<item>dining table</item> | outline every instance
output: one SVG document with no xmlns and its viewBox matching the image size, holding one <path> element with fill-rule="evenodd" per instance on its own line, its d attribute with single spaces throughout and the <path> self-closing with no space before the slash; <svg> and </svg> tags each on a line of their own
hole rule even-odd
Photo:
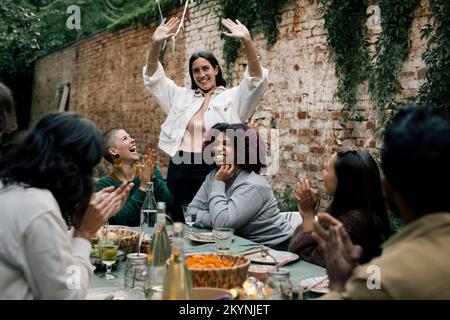
<svg viewBox="0 0 450 320">
<path fill-rule="evenodd" d="M 326 269 L 320 266 L 307 262 L 297 257 L 281 267 L 290 271 L 290 280 L 294 289 L 299 287 L 301 281 L 307 279 L 322 277 L 326 276 Z M 217 252 L 215 244 L 211 242 L 192 240 L 193 238 L 190 233 L 212 232 L 211 230 L 195 228 L 189 229 L 186 224 L 184 234 L 184 250 L 185 254 L 194 253 Z M 118 277 L 109 281 L 100 277 L 106 272 L 103 270 L 95 270 L 90 283 L 90 288 L 113 287 L 120 288 L 124 288 L 124 276 L 126 261 L 122 261 L 114 268 L 112 273 Z M 245 254 L 265 247 L 259 244 L 234 234 L 229 253 L 230 254 Z M 321 295 L 310 292 L 304 297 L 309 298 L 315 298 Z M 144 228 L 144 234 L 152 235 L 153 228 Z M 168 232 L 171 232 L 173 226 L 167 225 Z M 133 229 L 141 233 L 141 228 L 137 227 Z M 255 265 L 260 263 L 252 261 L 251 265 Z M 292 256 L 284 251 L 285 255 Z M 284 252 L 278 252 L 282 255 Z"/>
</svg>

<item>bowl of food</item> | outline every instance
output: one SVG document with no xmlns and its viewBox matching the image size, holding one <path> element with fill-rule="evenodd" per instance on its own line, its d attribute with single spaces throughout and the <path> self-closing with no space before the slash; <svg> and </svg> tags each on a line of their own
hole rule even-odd
<svg viewBox="0 0 450 320">
<path fill-rule="evenodd" d="M 111 239 L 120 239 L 119 246 L 119 250 L 124 251 L 125 255 L 137 251 L 137 247 L 139 239 L 139 232 L 131 229 L 131 228 L 124 226 L 110 226 L 106 227 L 102 227 L 96 234 L 95 237 L 90 240 L 93 246 L 97 244 L 106 238 Z"/>
<path fill-rule="evenodd" d="M 247 276 L 248 269 L 250 264 L 250 260 L 243 256 L 221 253 L 195 253 L 190 254 L 186 254 L 185 259 L 187 267 L 192 272 L 193 287 L 207 287 L 231 289 L 231 288 L 241 286 Z"/>
</svg>

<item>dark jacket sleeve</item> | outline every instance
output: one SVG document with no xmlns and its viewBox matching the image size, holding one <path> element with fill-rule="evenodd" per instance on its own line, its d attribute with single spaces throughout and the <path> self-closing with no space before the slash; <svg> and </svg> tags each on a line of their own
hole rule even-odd
<svg viewBox="0 0 450 320">
<path fill-rule="evenodd" d="M 312 232 L 303 232 L 302 225 L 298 226 L 293 235 L 289 247 L 289 251 L 298 254 L 302 259 L 321 266 L 325 267 L 326 264 L 323 252 L 311 236 Z M 360 244 L 363 237 L 363 233 L 365 229 L 365 225 L 361 212 L 354 210 L 341 215 L 336 218 L 341 221 L 349 236 L 353 243 Z"/>
<path fill-rule="evenodd" d="M 165 181 L 161 174 L 161 173 L 158 168 L 155 168 L 154 176 L 153 178 L 155 199 L 157 202 L 162 201 L 166 203 L 166 208 L 167 212 L 170 212 L 173 205 L 173 201 L 174 201 L 173 197 L 167 186 Z"/>
<path fill-rule="evenodd" d="M 288 251 L 298 254 L 300 258 L 307 261 L 325 267 L 325 261 L 324 256 L 322 251 L 315 241 L 311 236 L 312 232 L 303 232 L 303 225 L 299 225 L 295 230 L 290 243 Z"/>
<path fill-rule="evenodd" d="M 142 206 L 146 194 L 135 186 L 132 190 L 125 204 L 122 209 L 117 212 L 114 216 L 109 219 L 109 223 L 116 225 L 137 226 L 139 225 L 140 217 L 140 210 Z M 96 184 L 96 189 L 100 190 L 115 184 L 110 180 L 101 178 Z"/>
</svg>

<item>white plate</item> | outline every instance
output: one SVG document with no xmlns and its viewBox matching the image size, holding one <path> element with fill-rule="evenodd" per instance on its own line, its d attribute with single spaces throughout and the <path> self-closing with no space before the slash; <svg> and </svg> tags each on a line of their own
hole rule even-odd
<svg viewBox="0 0 450 320">
<path fill-rule="evenodd" d="M 253 262 L 265 264 L 270 264 L 274 265 L 281 262 L 291 262 L 296 260 L 300 258 L 297 254 L 286 251 L 281 251 L 269 250 L 269 253 L 275 258 L 276 262 L 268 255 L 264 257 L 262 256 L 261 252 L 256 253 L 246 256 L 248 258 Z"/>
<path fill-rule="evenodd" d="M 86 300 L 146 300 L 145 295 L 142 291 L 129 289 L 122 289 L 114 287 L 101 287 L 97 288 L 92 288 L 88 289 Z"/>
<path fill-rule="evenodd" d="M 189 232 L 188 234 L 188 238 L 193 241 L 198 242 L 210 243 L 214 243 L 215 241 L 214 237 L 212 232 Z"/>
<path fill-rule="evenodd" d="M 310 290 L 312 292 L 324 294 L 330 292 L 329 287 L 329 281 L 327 276 L 320 276 L 318 277 L 314 277 L 302 280 L 300 283 L 300 286 L 306 289 L 312 286 L 314 287 Z M 327 279 L 322 282 L 316 286 L 315 287 L 314 285 L 319 282 L 323 280 L 325 278 Z"/>
</svg>

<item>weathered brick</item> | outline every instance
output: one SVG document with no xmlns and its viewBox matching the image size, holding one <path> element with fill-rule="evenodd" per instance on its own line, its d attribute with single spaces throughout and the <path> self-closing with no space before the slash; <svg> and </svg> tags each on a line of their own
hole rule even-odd
<svg viewBox="0 0 450 320">
<path fill-rule="evenodd" d="M 351 145 L 375 149 L 382 144 L 374 131 L 378 126 L 378 114 L 367 92 L 367 83 L 359 87 L 357 107 L 363 118 L 361 122 L 349 122 L 344 131 L 340 124 L 344 116 L 342 103 L 333 99 L 338 82 L 335 73 L 335 62 L 327 44 L 323 18 L 318 13 L 316 0 L 292 0 L 283 9 L 279 39 L 272 48 L 267 48 L 267 41 L 262 33 L 255 35 L 254 40 L 263 65 L 270 70 L 268 89 L 259 105 L 252 123 L 261 128 L 277 127 L 280 134 L 280 172 L 269 179 L 275 189 L 280 190 L 285 183 L 294 183 L 298 176 L 308 177 L 315 184 L 321 185 L 322 178 L 320 172 L 331 154 L 341 145 Z M 136 29 L 126 28 L 114 34 L 106 32 L 100 33 L 37 60 L 34 65 L 32 112 L 33 122 L 47 112 L 56 110 L 55 97 L 57 86 L 64 82 L 70 82 L 70 110 L 79 112 L 89 117 L 103 130 L 121 125 L 136 138 L 141 152 L 145 144 L 155 145 L 158 139 L 160 126 L 166 117 L 151 96 L 145 89 L 142 82 L 142 71 L 154 26 Z M 176 40 L 175 52 L 173 54 L 172 41 L 168 41 L 162 60 L 167 75 L 179 85 L 191 86 L 187 66 L 189 57 L 193 52 L 206 49 L 214 52 L 224 71 L 222 52 L 224 43 L 217 28 L 220 10 L 218 0 L 195 2 L 191 7 L 192 22 Z M 421 39 L 420 29 L 426 24 L 430 11 L 427 1 L 422 0 L 411 26 L 411 50 L 402 67 L 399 77 L 402 88 L 397 97 L 401 102 L 416 94 L 426 75 L 426 68 L 421 58 L 426 46 L 426 39 Z M 247 60 L 241 52 L 233 67 L 233 78 L 228 80 L 229 84 L 237 85 L 242 78 Z M 160 151 L 159 163 L 164 175 L 167 169 L 168 156 Z M 368 33 L 371 42 L 375 42 L 378 32 Z M 103 172 L 108 168 L 103 162 L 98 172 Z M 167 17 L 181 13 L 181 6 L 177 12 L 168 13 Z M 371 0 L 371 4 L 376 4 L 378 0 Z"/>
</svg>

